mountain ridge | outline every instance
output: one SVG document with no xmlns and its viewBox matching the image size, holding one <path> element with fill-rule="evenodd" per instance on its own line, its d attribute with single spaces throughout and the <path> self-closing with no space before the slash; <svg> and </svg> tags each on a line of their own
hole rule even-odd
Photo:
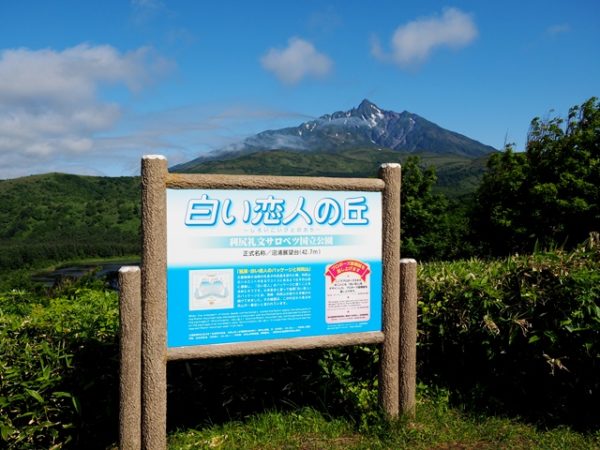
<svg viewBox="0 0 600 450">
<path fill-rule="evenodd" d="M 174 172 L 185 172 L 203 162 L 216 160 L 233 159 L 251 153 L 268 150 L 278 150 L 298 152 L 342 153 L 346 150 L 362 148 L 366 151 L 387 149 L 404 154 L 418 153 L 449 154 L 469 158 L 477 158 L 496 151 L 496 149 L 463 135 L 443 128 L 416 114 L 406 111 L 398 112 L 382 109 L 365 98 L 358 106 L 346 111 L 339 111 L 329 114 L 325 114 L 316 119 L 304 122 L 297 126 L 264 131 L 243 140 L 171 168 Z"/>
</svg>

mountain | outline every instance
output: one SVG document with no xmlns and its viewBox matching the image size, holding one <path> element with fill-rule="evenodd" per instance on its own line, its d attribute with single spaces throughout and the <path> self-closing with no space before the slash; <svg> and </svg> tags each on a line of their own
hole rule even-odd
<svg viewBox="0 0 600 450">
<path fill-rule="evenodd" d="M 239 143 L 230 145 L 186 163 L 175 166 L 171 170 L 178 172 L 195 171 L 199 164 L 209 161 L 232 159 L 265 150 L 279 150 L 296 152 L 341 153 L 359 148 L 365 151 L 387 149 L 402 154 L 429 153 L 427 154 L 450 155 L 468 158 L 478 158 L 495 151 L 493 147 L 485 145 L 458 133 L 447 130 L 413 113 L 406 111 L 400 113 L 382 109 L 365 98 L 357 108 L 324 115 L 314 120 L 303 123 L 296 127 L 291 127 L 275 130 L 267 130 L 250 137 Z"/>
</svg>

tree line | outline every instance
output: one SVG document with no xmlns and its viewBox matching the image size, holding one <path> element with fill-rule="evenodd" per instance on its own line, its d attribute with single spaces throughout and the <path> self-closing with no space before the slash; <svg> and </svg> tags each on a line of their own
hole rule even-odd
<svg viewBox="0 0 600 450">
<path fill-rule="evenodd" d="M 490 155 L 486 170 L 474 197 L 451 200 L 434 193 L 435 173 L 432 168 L 425 169 L 419 166 L 419 160 L 410 159 L 403 165 L 402 221 L 403 243 L 403 255 L 424 260 L 454 259 L 474 256 L 485 257 L 503 256 L 518 253 L 530 253 L 537 249 L 564 248 L 569 249 L 584 241 L 593 233 L 600 231 L 600 101 L 593 97 L 582 104 L 571 108 L 566 118 L 558 116 L 545 119 L 535 117 L 531 123 L 525 150 L 517 153 L 512 145 L 507 145 L 504 151 Z"/>
</svg>

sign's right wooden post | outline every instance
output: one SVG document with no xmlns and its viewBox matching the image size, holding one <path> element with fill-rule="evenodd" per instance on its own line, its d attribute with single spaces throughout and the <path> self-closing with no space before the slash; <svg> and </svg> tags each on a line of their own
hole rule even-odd
<svg viewBox="0 0 600 450">
<path fill-rule="evenodd" d="M 383 281 L 383 330 L 385 339 L 381 347 L 379 386 L 379 399 L 383 410 L 389 417 L 396 417 L 399 411 L 398 402 L 399 336 L 399 282 L 398 278 L 400 255 L 400 202 L 401 168 L 399 164 L 388 163 L 381 166 L 379 176 L 385 182 L 385 187 L 382 193 L 382 238 L 383 246 L 382 253 Z"/>
<path fill-rule="evenodd" d="M 413 259 L 400 259 L 400 291 L 399 362 L 399 413 L 411 417 L 415 416 L 416 397 L 416 355 L 417 333 L 417 262 Z"/>
</svg>

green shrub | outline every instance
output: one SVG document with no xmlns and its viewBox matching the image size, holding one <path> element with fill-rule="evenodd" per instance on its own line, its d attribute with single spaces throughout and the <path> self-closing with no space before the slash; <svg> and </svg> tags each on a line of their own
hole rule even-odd
<svg viewBox="0 0 600 450">
<path fill-rule="evenodd" d="M 116 410 L 115 398 L 117 306 L 116 294 L 102 290 L 67 285 L 62 291 L 48 297 L 16 290 L 0 296 L 0 430 L 2 439 L 8 448 L 62 448 L 66 446 L 81 446 L 86 441 L 93 442 L 99 424 L 111 420 Z"/>
<path fill-rule="evenodd" d="M 361 431 L 371 430 L 372 426 L 379 423 L 382 416 L 378 406 L 378 390 L 379 348 L 373 344 L 330 349 L 324 351 L 319 360 L 319 365 L 321 369 L 320 384 L 322 397 L 328 400 L 327 405 L 329 411 L 335 411 L 353 419 Z"/>
<path fill-rule="evenodd" d="M 570 253 L 558 251 L 493 261 L 475 260 L 426 264 L 419 268 L 419 376 L 426 382 L 449 387 L 461 402 L 475 403 L 496 411 L 508 411 L 552 422 L 567 422 L 596 426 L 600 421 L 597 405 L 600 397 L 600 248 L 582 248 Z"/>
</svg>

